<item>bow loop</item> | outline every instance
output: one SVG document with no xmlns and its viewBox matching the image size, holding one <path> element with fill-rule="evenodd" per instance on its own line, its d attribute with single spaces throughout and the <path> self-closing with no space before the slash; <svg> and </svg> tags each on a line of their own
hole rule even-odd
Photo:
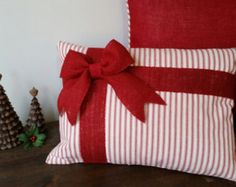
<svg viewBox="0 0 236 187">
<path fill-rule="evenodd" d="M 102 67 L 104 75 L 113 75 L 119 73 L 123 71 L 132 64 L 134 63 L 134 61 L 125 47 L 115 40 L 111 40 L 105 48 L 103 53 L 102 60 Z"/>
<path fill-rule="evenodd" d="M 88 67 L 89 58 L 85 55 L 81 53 L 76 52 L 72 50 L 70 50 L 67 55 L 64 61 L 61 72 L 60 77 L 64 79 L 71 79 L 79 77 Z"/>
<path fill-rule="evenodd" d="M 102 52 L 101 58 L 96 58 L 95 63 L 92 60 L 92 58 L 84 54 L 70 50 L 67 55 L 64 62 L 61 73 L 61 76 L 63 80 L 63 88 L 59 96 L 58 105 L 59 112 L 66 112 L 69 120 L 72 125 L 76 124 L 77 116 L 91 84 L 93 84 L 92 79 L 102 79 L 112 86 L 117 96 L 121 101 L 133 115 L 143 122 L 145 122 L 144 109 L 145 103 L 155 103 L 165 105 L 165 101 L 148 85 L 142 80 L 138 78 L 126 69 L 134 62 L 127 49 L 113 39 L 105 48 Z"/>
</svg>

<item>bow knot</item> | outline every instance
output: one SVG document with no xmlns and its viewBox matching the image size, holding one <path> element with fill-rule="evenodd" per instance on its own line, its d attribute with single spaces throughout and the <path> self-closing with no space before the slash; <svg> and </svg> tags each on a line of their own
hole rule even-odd
<svg viewBox="0 0 236 187">
<path fill-rule="evenodd" d="M 97 79 L 102 78 L 102 74 L 101 65 L 98 63 L 92 63 L 94 64 L 89 64 L 89 70 L 90 74 L 93 79 Z"/>
<path fill-rule="evenodd" d="M 102 51 L 101 58 L 97 59 L 93 62 L 90 56 L 74 51 L 69 51 L 64 62 L 61 73 L 61 77 L 63 80 L 63 88 L 58 99 L 58 106 L 59 112 L 66 112 L 69 120 L 72 125 L 76 124 L 77 116 L 91 84 L 93 84 L 93 79 L 101 79 L 112 86 L 117 96 L 120 100 L 133 115 L 143 122 L 145 121 L 144 108 L 144 103 L 155 103 L 165 105 L 165 101 L 157 94 L 156 95 L 155 90 L 148 85 L 129 71 L 128 68 L 133 62 L 133 60 L 126 48 L 113 39 Z"/>
</svg>

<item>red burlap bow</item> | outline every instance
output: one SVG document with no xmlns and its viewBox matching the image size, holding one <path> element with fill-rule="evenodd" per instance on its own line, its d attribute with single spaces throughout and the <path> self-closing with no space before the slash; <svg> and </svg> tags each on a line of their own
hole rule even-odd
<svg viewBox="0 0 236 187">
<path fill-rule="evenodd" d="M 91 84 L 97 79 L 101 79 L 111 85 L 117 96 L 121 101 L 133 115 L 143 122 L 145 121 L 144 108 L 144 103 L 154 103 L 164 105 L 167 103 L 147 84 L 145 82 L 129 72 L 128 68 L 133 62 L 133 60 L 126 48 L 113 39 L 104 49 L 101 58 L 98 62 L 94 63 L 89 56 L 81 53 L 70 50 L 67 55 L 64 62 L 61 73 L 61 77 L 63 80 L 63 88 L 59 96 L 58 103 L 59 113 L 66 112 L 69 120 L 72 125 L 76 124 L 77 116 Z"/>
</svg>

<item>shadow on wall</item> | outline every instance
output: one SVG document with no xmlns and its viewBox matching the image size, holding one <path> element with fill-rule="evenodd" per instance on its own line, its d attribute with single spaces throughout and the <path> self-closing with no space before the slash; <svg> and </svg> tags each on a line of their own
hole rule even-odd
<svg viewBox="0 0 236 187">
<path fill-rule="evenodd" d="M 55 92 L 53 92 L 46 86 L 41 86 L 37 87 L 37 83 L 30 81 L 25 82 L 22 78 L 23 77 L 19 76 L 17 72 L 13 72 L 10 76 L 10 80 L 5 77 L 6 80 L 4 81 L 3 86 L 6 85 L 13 85 L 6 89 L 6 93 L 9 97 L 9 99 L 12 105 L 15 109 L 23 124 L 24 126 L 28 117 L 30 109 L 30 105 L 32 98 L 32 97 L 29 92 L 31 88 L 35 85 L 39 90 L 39 94 L 37 97 L 39 101 L 40 105 L 42 109 L 42 112 L 47 123 L 48 122 L 58 120 L 58 117 L 57 106 L 56 106 L 59 90 L 55 90 Z M 22 95 L 18 94 L 19 90 L 25 94 Z"/>
<path fill-rule="evenodd" d="M 58 120 L 58 115 L 59 115 L 57 111 L 57 106 L 55 106 L 57 102 L 57 98 L 58 96 L 59 95 L 55 94 L 60 92 L 58 91 L 55 93 L 49 92 L 51 91 L 46 87 L 42 87 L 40 90 L 38 98 L 39 98 L 39 102 L 40 102 L 43 114 L 47 122 L 49 122 L 53 121 Z M 56 111 L 55 109 L 56 107 Z"/>
</svg>

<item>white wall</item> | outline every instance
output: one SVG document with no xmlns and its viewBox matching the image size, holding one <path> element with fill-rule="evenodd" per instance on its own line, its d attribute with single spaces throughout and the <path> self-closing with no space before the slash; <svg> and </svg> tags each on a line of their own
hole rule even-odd
<svg viewBox="0 0 236 187">
<path fill-rule="evenodd" d="M 57 97 L 61 87 L 59 76 L 60 69 L 56 45 L 59 40 L 64 40 L 88 46 L 103 47 L 110 39 L 114 38 L 127 46 L 127 20 L 125 0 L 31 0 L 0 0 L 0 73 L 4 74 L 1 83 L 4 87 L 15 109 L 24 123 L 27 118 L 31 97 L 28 92 L 33 86 L 37 87 L 40 91 L 39 98 L 47 121 L 56 120 L 58 117 L 56 105 Z"/>
</svg>

